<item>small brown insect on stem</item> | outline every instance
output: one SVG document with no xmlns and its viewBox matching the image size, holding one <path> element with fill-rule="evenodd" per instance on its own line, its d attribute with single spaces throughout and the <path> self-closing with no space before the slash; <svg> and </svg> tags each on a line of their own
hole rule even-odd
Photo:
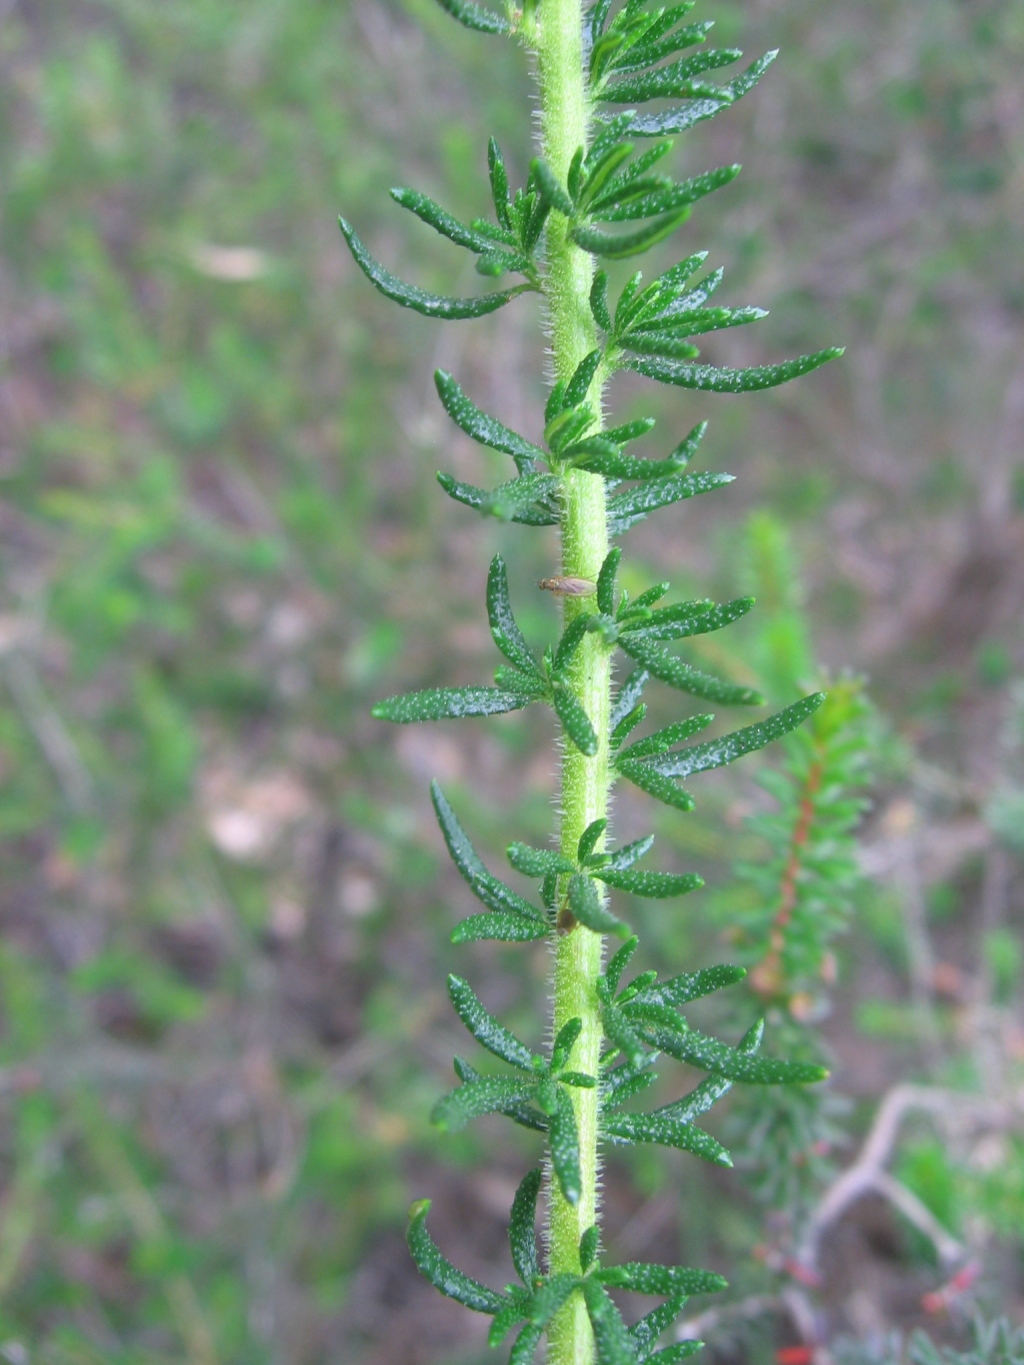
<svg viewBox="0 0 1024 1365">
<path fill-rule="evenodd" d="M 584 597 L 595 595 L 597 588 L 596 583 L 587 579 L 571 577 L 554 577 L 541 579 L 537 584 L 540 589 L 547 590 L 559 596 Z"/>
</svg>

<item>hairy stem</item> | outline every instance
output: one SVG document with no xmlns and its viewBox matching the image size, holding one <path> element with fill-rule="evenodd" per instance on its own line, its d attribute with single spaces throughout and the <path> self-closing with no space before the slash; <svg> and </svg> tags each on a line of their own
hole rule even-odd
<svg viewBox="0 0 1024 1365">
<path fill-rule="evenodd" d="M 541 0 L 536 38 L 543 155 L 563 185 L 575 150 L 587 141 L 589 110 L 582 54 L 582 6 L 579 0 Z M 561 851 L 573 858 L 581 835 L 590 823 L 607 815 L 609 783 L 608 740 L 611 676 L 611 653 L 597 635 L 588 634 L 576 655 L 570 681 L 600 740 L 597 755 L 587 758 L 565 738 L 561 774 Z M 588 302 L 593 273 L 592 259 L 569 239 L 565 218 L 555 211 L 548 218 L 545 291 L 555 379 L 567 379 L 598 342 Z M 602 966 L 602 937 L 579 925 L 559 937 L 554 968 L 554 1031 L 576 1016 L 584 1022 L 570 1065 L 597 1076 L 602 1038 L 595 985 Z M 549 1181 L 549 1271 L 579 1273 L 579 1239 L 597 1220 L 598 1155 L 597 1142 L 598 1107 L 597 1090 L 571 1090 L 580 1139 L 582 1193 L 575 1207 L 565 1200 L 556 1181 Z M 562 573 L 595 581 L 608 549 L 604 479 L 582 471 L 571 471 L 565 478 L 561 515 Z M 548 1365 L 593 1365 L 593 1333 L 581 1296 L 576 1294 L 553 1321 L 548 1332 Z M 566 598 L 566 624 L 586 605 Z M 589 393 L 596 412 L 601 410 L 601 377 Z"/>
</svg>

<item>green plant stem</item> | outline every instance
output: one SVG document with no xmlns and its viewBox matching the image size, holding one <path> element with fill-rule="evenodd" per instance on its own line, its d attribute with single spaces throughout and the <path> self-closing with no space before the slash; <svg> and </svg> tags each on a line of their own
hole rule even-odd
<svg viewBox="0 0 1024 1365">
<path fill-rule="evenodd" d="M 540 0 L 536 40 L 543 155 L 563 184 L 574 153 L 587 142 L 589 110 L 582 54 L 582 8 L 580 0 Z M 609 784 L 608 741 L 612 655 L 598 636 L 588 633 L 575 658 L 570 683 L 599 737 L 598 753 L 589 759 L 564 739 L 561 775 L 561 852 L 574 858 L 579 838 L 590 822 L 607 816 Z M 592 259 L 569 239 L 566 219 L 552 211 L 547 229 L 545 293 L 555 379 L 568 379 L 582 359 L 598 344 L 588 302 L 593 273 Z M 596 1077 L 603 1040 L 595 985 L 602 966 L 603 939 L 579 924 L 559 937 L 554 965 L 554 1031 L 576 1016 L 584 1023 L 570 1065 Z M 548 1250 L 551 1273 L 580 1273 L 579 1238 L 597 1219 L 598 1161 L 598 1091 L 572 1089 L 580 1143 L 581 1196 L 575 1207 L 566 1201 L 555 1180 L 549 1180 Z M 563 575 L 595 580 L 608 550 L 605 485 L 602 477 L 573 470 L 565 477 L 560 525 Z M 591 1365 L 594 1358 L 593 1332 L 581 1295 L 576 1294 L 553 1320 L 548 1333 L 548 1365 Z M 587 605 L 568 597 L 565 608 L 566 624 Z M 602 377 L 598 375 L 589 395 L 596 412 L 600 412 Z"/>
</svg>

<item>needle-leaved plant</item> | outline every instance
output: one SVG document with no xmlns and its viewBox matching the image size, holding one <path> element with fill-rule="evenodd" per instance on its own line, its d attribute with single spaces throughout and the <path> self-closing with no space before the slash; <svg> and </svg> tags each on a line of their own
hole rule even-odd
<svg viewBox="0 0 1024 1365">
<path fill-rule="evenodd" d="M 652 513 L 728 484 L 730 475 L 692 470 L 707 424 L 696 425 L 662 460 L 639 458 L 629 448 L 654 421 L 606 422 L 605 387 L 616 370 L 628 370 L 683 389 L 739 393 L 768 388 L 809 373 L 840 353 L 833 349 L 755 368 L 723 368 L 701 362 L 697 337 L 760 319 L 762 309 L 713 304 L 723 271 L 704 268 L 708 252 L 697 251 L 647 283 L 637 271 L 613 300 L 603 263 L 636 257 L 677 231 L 699 200 L 736 177 L 735 164 L 679 181 L 664 172 L 673 136 L 723 111 L 754 88 L 777 54 L 769 52 L 727 80 L 717 74 L 740 60 L 739 50 L 706 46 L 711 22 L 687 22 L 692 0 L 652 9 L 645 0 L 601 0 L 585 11 L 580 0 L 534 0 L 493 10 L 467 0 L 438 0 L 453 19 L 482 34 L 516 39 L 531 54 L 538 90 L 540 147 L 523 186 L 513 190 L 500 149 L 492 139 L 487 156 L 494 215 L 466 224 L 417 190 L 392 190 L 396 202 L 475 257 L 478 272 L 501 286 L 469 297 L 438 296 L 398 279 L 373 258 L 345 218 L 340 226 L 356 263 L 381 294 L 426 316 L 446 320 L 479 318 L 531 291 L 543 295 L 551 373 L 541 441 L 530 440 L 481 410 L 452 374 L 436 374 L 438 397 L 452 421 L 476 442 L 511 457 L 515 475 L 491 490 L 438 475 L 448 496 L 485 516 L 529 527 L 557 526 L 561 545 L 561 572 L 550 582 L 565 602 L 562 636 L 537 658 L 517 625 L 501 557 L 493 559 L 486 586 L 487 613 L 501 662 L 493 685 L 431 689 L 383 700 L 373 714 L 398 724 L 507 713 L 535 704 L 552 706 L 562 730 L 559 830 L 551 848 L 509 844 L 510 865 L 539 884 L 535 900 L 520 895 L 486 868 L 439 786 L 431 794 L 450 855 L 482 909 L 454 928 L 453 942 L 550 940 L 554 946 L 550 1046 L 537 1054 L 489 1013 L 464 978 L 448 978 L 452 1006 L 477 1043 L 507 1066 L 500 1075 L 456 1059 L 458 1086 L 435 1106 L 434 1121 L 452 1131 L 487 1113 L 500 1113 L 541 1135 L 544 1162 L 524 1177 L 511 1208 L 509 1239 L 519 1282 L 498 1291 L 465 1275 L 442 1254 L 427 1230 L 428 1201 L 413 1205 L 407 1239 L 416 1264 L 441 1292 L 492 1318 L 492 1345 L 514 1332 L 511 1365 L 527 1365 L 545 1336 L 550 1365 L 676 1365 L 700 1343 L 658 1345 L 690 1296 L 723 1288 L 720 1276 L 701 1270 L 644 1263 L 606 1264 L 601 1255 L 598 1178 L 600 1144 L 662 1144 L 726 1166 L 729 1154 L 697 1121 L 736 1083 L 768 1085 L 818 1082 L 822 1068 L 762 1056 L 760 1024 L 732 1045 L 693 1029 L 681 1011 L 691 1002 L 740 980 L 743 968 L 724 966 L 658 979 L 656 972 L 625 976 L 638 941 L 611 902 L 609 892 L 668 899 L 694 891 L 701 878 L 643 869 L 651 837 L 615 849 L 607 841 L 611 789 L 621 778 L 681 813 L 695 804 L 684 782 L 760 748 L 800 726 L 823 702 L 819 692 L 714 739 L 690 742 L 714 720 L 711 714 L 690 715 L 642 738 L 645 687 L 652 679 L 716 707 L 759 707 L 760 694 L 696 667 L 672 643 L 721 629 L 750 611 L 753 600 L 663 602 L 671 585 L 659 582 L 631 600 L 616 584 L 622 549 L 611 543 Z M 628 1106 L 652 1084 L 661 1057 L 684 1063 L 707 1075 L 689 1094 L 649 1113 Z M 631 1290 L 663 1301 L 628 1327 L 609 1291 Z M 541 1190 L 547 1212 L 543 1256 L 538 1252 L 535 1224 Z M 631 670 L 613 689 L 613 664 L 620 652 Z M 620 944 L 606 961 L 606 939 Z"/>
</svg>

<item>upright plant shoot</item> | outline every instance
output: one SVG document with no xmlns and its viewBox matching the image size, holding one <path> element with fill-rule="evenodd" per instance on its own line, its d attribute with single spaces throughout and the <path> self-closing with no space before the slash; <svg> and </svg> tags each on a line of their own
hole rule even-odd
<svg viewBox="0 0 1024 1365">
<path fill-rule="evenodd" d="M 429 1237 L 426 1200 L 412 1206 L 408 1242 L 418 1267 L 443 1293 L 492 1318 L 492 1345 L 514 1332 L 511 1365 L 526 1365 L 545 1336 L 550 1365 L 675 1365 L 698 1344 L 657 1345 L 690 1296 L 722 1288 L 721 1277 L 699 1270 L 642 1263 L 606 1266 L 601 1258 L 597 1189 L 599 1144 L 657 1143 L 728 1166 L 728 1153 L 696 1121 L 734 1084 L 810 1083 L 823 1077 L 821 1068 L 761 1057 L 761 1025 L 732 1046 L 691 1029 L 680 1011 L 690 1002 L 740 979 L 742 968 L 712 968 L 659 980 L 653 971 L 625 979 L 638 940 L 609 903 L 609 891 L 669 899 L 697 889 L 701 878 L 643 869 L 651 837 L 614 849 L 606 840 L 611 789 L 622 778 L 682 813 L 694 806 L 683 781 L 760 748 L 797 727 L 823 700 L 819 693 L 715 739 L 691 742 L 715 717 L 697 713 L 637 739 L 646 712 L 642 691 L 651 679 L 713 705 L 755 707 L 764 703 L 754 691 L 703 671 L 671 649 L 671 643 L 720 629 L 748 612 L 753 600 L 664 602 L 670 585 L 659 582 L 631 600 L 615 585 L 622 551 L 614 541 L 652 512 L 721 487 L 731 476 L 690 470 L 707 427 L 699 423 L 662 459 L 639 458 L 629 447 L 655 424 L 649 418 L 606 427 L 603 395 L 610 376 L 623 368 L 684 389 L 736 393 L 772 387 L 809 372 L 840 353 L 832 349 L 761 368 L 729 369 L 701 363 L 695 337 L 763 317 L 762 309 L 712 305 L 723 272 L 704 270 L 707 252 L 697 251 L 647 284 L 637 271 L 613 300 L 603 263 L 635 257 L 676 232 L 699 199 L 733 180 L 740 167 L 726 166 L 679 182 L 662 171 L 673 136 L 727 108 L 753 88 L 776 55 L 770 52 L 726 81 L 712 74 L 739 61 L 740 51 L 706 47 L 711 22 L 685 23 L 693 1 L 649 9 L 646 0 L 600 0 L 584 12 L 579 0 L 529 0 L 498 13 L 466 0 L 438 0 L 453 18 L 482 34 L 514 37 L 531 53 L 538 86 L 541 144 L 524 186 L 513 192 L 499 147 L 491 139 L 487 159 L 495 217 L 464 224 L 415 189 L 393 189 L 395 201 L 475 257 L 478 272 L 501 286 L 471 297 L 434 296 L 400 280 L 373 258 L 345 219 L 340 226 L 357 264 L 383 295 L 426 316 L 448 320 L 480 318 L 532 290 L 544 297 L 552 370 L 541 444 L 526 438 L 479 409 L 452 374 L 436 373 L 438 395 L 451 420 L 478 443 L 511 457 L 516 474 L 492 490 L 437 476 L 448 496 L 480 513 L 523 526 L 559 528 L 564 630 L 538 659 L 515 622 L 502 558 L 492 560 L 485 597 L 494 642 L 504 659 L 491 686 L 433 689 L 391 698 L 373 708 L 377 718 L 402 723 L 492 715 L 539 704 L 552 706 L 563 733 L 558 848 L 509 844 L 509 863 L 540 886 L 536 900 L 523 897 L 487 870 L 437 783 L 431 793 L 450 856 L 483 909 L 455 927 L 453 941 L 554 942 L 551 1047 L 536 1053 L 489 1014 L 465 979 L 449 977 L 451 1003 L 475 1040 L 508 1067 L 500 1076 L 457 1058 L 458 1087 L 436 1105 L 434 1121 L 450 1130 L 495 1111 L 542 1135 L 544 1164 L 525 1176 L 512 1205 L 509 1238 L 519 1284 L 497 1291 L 456 1270 Z M 697 1067 L 707 1078 L 675 1103 L 644 1113 L 625 1107 L 650 1086 L 662 1055 Z M 661 1305 L 627 1328 L 609 1289 L 661 1296 Z M 543 1261 L 534 1235 L 537 1202 L 546 1186 L 547 1228 Z M 615 690 L 612 665 L 620 651 L 633 669 Z M 607 938 L 620 943 L 606 962 Z"/>
</svg>

